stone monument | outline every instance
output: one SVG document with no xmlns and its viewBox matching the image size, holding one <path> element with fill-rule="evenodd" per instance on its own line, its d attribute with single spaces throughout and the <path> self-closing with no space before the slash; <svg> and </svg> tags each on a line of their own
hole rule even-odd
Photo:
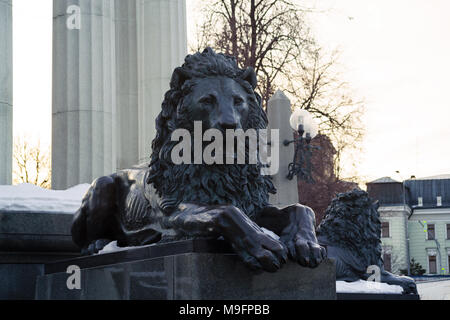
<svg viewBox="0 0 450 320">
<path fill-rule="evenodd" d="M 137 280 L 134 276 L 141 272 L 149 286 L 161 288 L 160 295 L 148 288 L 148 297 L 167 299 L 258 298 L 284 299 L 289 298 L 335 298 L 334 264 L 326 258 L 326 250 L 318 244 L 315 234 L 315 218 L 311 209 L 295 203 L 280 207 L 270 205 L 268 195 L 276 191 L 269 176 L 262 175 L 262 162 L 236 164 L 240 148 L 219 152 L 223 146 L 236 138 L 228 132 L 266 130 L 268 122 L 261 104 L 261 98 L 255 91 L 256 75 L 252 68 L 240 69 L 233 57 L 216 53 L 208 47 L 204 52 L 186 56 L 184 65 L 174 70 L 161 110 L 155 121 L 156 137 L 153 141 L 150 166 L 136 167 L 98 178 L 92 184 L 74 218 L 72 229 L 73 240 L 87 256 L 101 252 L 115 241 L 119 247 L 129 247 L 123 252 L 97 255 L 46 266 L 46 275 L 39 278 L 38 298 L 64 297 L 78 299 L 101 297 L 101 284 L 93 279 L 97 278 L 117 289 L 114 298 L 131 299 Z M 67 275 L 61 272 L 71 265 L 81 267 L 84 287 L 81 292 L 70 294 L 62 285 Z M 197 162 L 195 155 L 201 153 L 204 158 L 207 148 L 197 138 L 203 139 L 208 131 L 215 133 L 214 163 Z M 174 158 L 177 143 L 173 137 L 180 132 L 193 136 L 194 145 L 182 151 L 183 161 L 178 164 Z M 246 160 L 251 159 L 251 138 L 241 145 Z M 253 271 L 277 272 L 258 277 Z M 194 163 L 190 162 L 189 155 L 194 155 Z"/>
<path fill-rule="evenodd" d="M 281 90 L 277 90 L 270 100 L 269 99 L 267 110 L 270 129 L 279 129 L 279 138 L 278 145 L 280 146 L 279 167 L 278 173 L 273 176 L 273 182 L 278 192 L 270 195 L 270 203 L 276 206 L 285 206 L 291 203 L 295 203 L 299 202 L 297 180 L 295 179 L 291 180 L 287 179 L 288 173 L 288 167 L 294 156 L 294 144 L 290 144 L 286 146 L 282 143 L 286 140 L 291 140 L 294 138 L 293 131 L 289 125 L 287 125 L 291 116 L 291 105 L 290 101 L 287 97 Z"/>
</svg>

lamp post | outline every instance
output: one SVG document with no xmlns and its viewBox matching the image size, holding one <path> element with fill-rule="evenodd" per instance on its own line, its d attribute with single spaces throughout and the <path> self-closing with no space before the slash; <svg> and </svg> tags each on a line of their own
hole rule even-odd
<svg viewBox="0 0 450 320">
<path fill-rule="evenodd" d="M 410 249 L 409 238 L 408 221 L 411 215 L 408 215 L 407 219 L 405 219 L 405 223 L 406 243 L 406 250 L 407 268 L 407 272 L 409 276 L 411 274 L 410 255 Z M 406 202 L 406 193 L 405 182 L 403 178 L 400 174 L 399 170 L 394 171 L 399 175 L 402 181 L 403 204 L 403 210 L 406 210 L 407 207 Z"/>
<path fill-rule="evenodd" d="M 291 140 L 284 140 L 284 145 L 287 146 L 291 143 L 294 143 L 294 156 L 293 161 L 288 166 L 288 172 L 287 179 L 292 180 L 295 175 L 309 183 L 313 183 L 314 181 L 312 177 L 312 167 L 311 158 L 313 149 L 319 149 L 319 147 L 310 145 L 311 140 L 318 134 L 318 126 L 312 116 L 307 110 L 297 108 L 290 118 L 290 125 L 294 131 L 295 130 L 298 135 L 298 137 Z"/>
</svg>

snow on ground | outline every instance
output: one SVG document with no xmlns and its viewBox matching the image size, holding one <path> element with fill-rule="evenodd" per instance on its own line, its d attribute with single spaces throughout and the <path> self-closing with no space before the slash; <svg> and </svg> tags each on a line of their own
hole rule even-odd
<svg viewBox="0 0 450 320">
<path fill-rule="evenodd" d="M 417 283 L 417 287 L 421 300 L 450 300 L 450 280 L 441 281 L 433 281 L 427 282 Z"/>
<path fill-rule="evenodd" d="M 16 186 L 4 185 L 0 185 L 0 211 L 15 212 L 49 212 L 74 214 L 81 204 L 81 200 L 88 189 L 90 185 L 88 184 L 81 184 L 65 190 L 50 190 L 42 188 L 32 184 L 21 184 Z"/>
<path fill-rule="evenodd" d="M 383 294 L 381 293 L 390 294 L 402 294 L 403 288 L 397 285 L 391 285 L 384 283 L 369 281 L 360 280 L 354 282 L 336 281 L 336 293 L 362 293 Z"/>
</svg>

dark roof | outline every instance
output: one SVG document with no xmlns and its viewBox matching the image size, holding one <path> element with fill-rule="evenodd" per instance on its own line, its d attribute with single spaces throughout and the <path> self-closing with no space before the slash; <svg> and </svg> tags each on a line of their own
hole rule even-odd
<svg viewBox="0 0 450 320">
<path fill-rule="evenodd" d="M 407 189 L 407 196 L 409 205 L 413 206 L 418 204 L 418 197 L 422 197 L 423 207 L 437 207 L 437 197 L 440 196 L 441 197 L 442 207 L 450 205 L 450 179 L 444 179 L 417 179 L 409 180 L 405 181 L 405 186 Z"/>
<path fill-rule="evenodd" d="M 389 177 L 384 177 L 371 182 L 367 184 L 367 191 L 372 198 L 379 200 L 381 205 L 395 205 L 402 204 L 404 200 L 411 208 L 418 206 L 418 199 L 422 197 L 422 208 L 438 208 L 437 203 L 437 197 L 441 197 L 441 207 L 450 207 L 450 175 L 445 174 L 437 176 L 415 179 L 411 179 L 404 181 L 404 183 L 396 181 Z M 406 192 L 405 196 L 402 195 L 405 190 Z"/>
<path fill-rule="evenodd" d="M 409 180 L 448 180 L 446 179 L 450 180 L 450 174 L 440 174 L 442 175 L 438 175 L 432 176 L 419 178 L 411 179 Z"/>
<path fill-rule="evenodd" d="M 380 178 L 370 182 L 368 183 L 400 183 L 400 182 L 395 180 L 390 177 L 384 177 Z"/>
</svg>

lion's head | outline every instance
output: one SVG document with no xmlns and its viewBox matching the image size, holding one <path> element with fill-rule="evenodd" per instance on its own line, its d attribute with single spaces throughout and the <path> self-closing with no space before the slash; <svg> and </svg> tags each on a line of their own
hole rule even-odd
<svg viewBox="0 0 450 320">
<path fill-rule="evenodd" d="M 365 265 L 379 265 L 381 261 L 381 254 L 382 250 L 380 237 L 381 229 L 381 224 L 378 211 L 378 202 L 374 202 L 365 191 L 356 189 L 350 192 L 338 194 L 332 201 L 326 211 L 326 215 L 317 229 L 318 240 L 322 244 L 348 249 L 361 259 L 366 259 Z"/>
<path fill-rule="evenodd" d="M 152 143 L 152 151 L 148 183 L 152 183 L 161 199 L 162 210 L 169 210 L 181 202 L 195 202 L 209 204 L 232 204 L 243 210 L 250 218 L 261 208 L 267 205 L 269 192 L 276 192 L 269 177 L 260 175 L 261 162 L 255 165 L 245 164 L 222 165 L 188 164 L 174 165 L 171 159 L 171 152 L 176 143 L 170 140 L 173 130 L 180 128 L 193 132 L 194 121 L 201 121 L 203 131 L 212 128 L 223 131 L 227 129 L 266 129 L 268 121 L 266 115 L 261 106 L 261 97 L 254 91 L 257 83 L 253 68 L 239 69 L 235 58 L 222 54 L 215 53 L 210 47 L 202 52 L 186 56 L 184 65 L 174 70 L 170 84 L 170 89 L 165 95 L 161 111 L 156 120 L 156 136 Z"/>
</svg>

